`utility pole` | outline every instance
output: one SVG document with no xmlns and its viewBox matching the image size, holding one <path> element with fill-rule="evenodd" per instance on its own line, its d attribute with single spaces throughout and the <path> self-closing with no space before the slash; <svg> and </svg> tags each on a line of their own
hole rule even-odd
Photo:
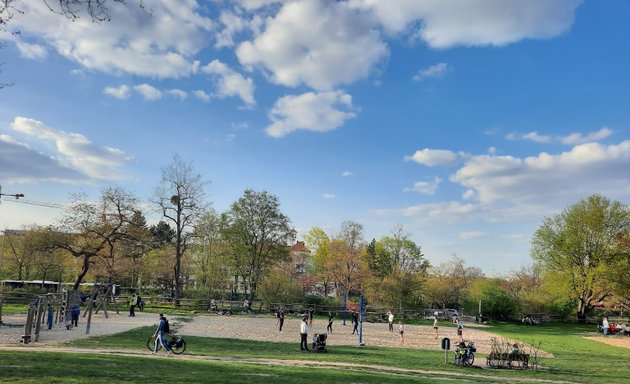
<svg viewBox="0 0 630 384">
<path fill-rule="evenodd" d="M 4 244 L 6 235 L 6 231 L 2 231 L 3 236 L 2 239 L 2 247 L 0 255 L 0 276 L 1 276 L 3 264 L 4 254 Z M 2 200 L 2 196 L 10 196 L 15 197 L 15 199 L 23 198 L 24 194 L 19 193 L 15 194 L 6 194 L 2 193 L 2 187 L 0 184 L 0 204 Z"/>
<path fill-rule="evenodd" d="M 2 187 L 0 184 L 0 202 L 1 204 L 2 196 L 8 196 L 15 197 L 15 199 L 24 198 L 24 194 L 19 193 L 17 194 L 6 194 L 2 193 Z"/>
</svg>

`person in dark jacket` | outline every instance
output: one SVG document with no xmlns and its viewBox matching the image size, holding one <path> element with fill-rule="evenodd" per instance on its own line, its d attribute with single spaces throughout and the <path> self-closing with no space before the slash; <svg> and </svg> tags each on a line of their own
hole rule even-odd
<svg viewBox="0 0 630 384">
<path fill-rule="evenodd" d="M 78 304 L 74 304 L 71 308 L 71 322 L 74 327 L 77 327 L 78 325 L 78 321 L 80 314 L 80 308 Z"/>
<path fill-rule="evenodd" d="M 327 332 L 333 333 L 333 328 L 332 330 L 333 322 L 333 316 L 332 312 L 329 311 L 328 314 L 328 319 Z"/>
<path fill-rule="evenodd" d="M 165 333 L 166 319 L 163 314 L 159 314 L 159 320 L 158 325 L 156 331 L 154 335 L 155 341 L 153 354 L 156 354 L 158 349 L 158 343 L 160 343 L 166 352 L 168 357 L 172 353 L 167 343 L 164 339 Z"/>
</svg>

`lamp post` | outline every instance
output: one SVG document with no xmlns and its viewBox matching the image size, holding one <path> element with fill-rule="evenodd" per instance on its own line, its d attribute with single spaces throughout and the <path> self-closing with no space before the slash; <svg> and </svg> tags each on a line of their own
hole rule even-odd
<svg viewBox="0 0 630 384">
<path fill-rule="evenodd" d="M 0 231 L 1 232 L 2 232 L 2 244 L 0 254 L 0 278 L 2 278 L 2 271 L 4 255 L 4 245 L 6 234 L 6 232 L 5 231 Z"/>
</svg>

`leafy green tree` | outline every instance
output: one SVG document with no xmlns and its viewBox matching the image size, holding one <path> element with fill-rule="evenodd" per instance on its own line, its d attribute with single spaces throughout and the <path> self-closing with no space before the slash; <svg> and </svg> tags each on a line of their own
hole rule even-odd
<svg viewBox="0 0 630 384">
<path fill-rule="evenodd" d="M 385 236 L 377 242 L 374 240 L 367 246 L 364 258 L 369 272 L 368 276 L 365 281 L 366 290 L 371 301 L 384 305 L 401 308 L 417 306 L 420 302 L 421 294 L 426 275 L 426 271 L 429 265 L 421 251 L 421 248 L 410 239 L 410 234 L 405 232 L 402 226 L 396 226 L 390 236 Z"/>
<path fill-rule="evenodd" d="M 311 258 L 315 276 L 320 280 L 324 288 L 324 294 L 326 297 L 330 285 L 333 281 L 333 274 L 326 268 L 329 263 L 329 259 L 330 253 L 329 249 L 331 240 L 321 227 L 312 227 L 304 237 L 304 240 L 307 246 L 312 252 Z"/>
<path fill-rule="evenodd" d="M 533 237 L 531 255 L 542 267 L 546 276 L 558 290 L 577 302 L 577 313 L 579 318 L 585 318 L 593 305 L 611 296 L 617 281 L 621 281 L 630 274 L 630 269 L 621 267 L 619 262 L 628 256 L 620 246 L 620 242 L 630 231 L 630 211 L 627 206 L 617 201 L 612 201 L 600 195 L 592 195 L 568 207 L 560 214 L 546 218 Z"/>
<path fill-rule="evenodd" d="M 377 242 L 374 238 L 366 247 L 364 260 L 367 270 L 375 277 L 383 278 L 393 272 L 394 266 L 392 256 L 381 241 Z"/>
<path fill-rule="evenodd" d="M 268 271 L 279 262 L 286 260 L 289 254 L 287 244 L 295 238 L 295 232 L 290 226 L 290 219 L 281 212 L 278 198 L 266 191 L 260 192 L 247 189 L 239 199 L 231 205 L 230 209 L 221 215 L 221 235 L 229 248 L 233 264 L 243 281 L 252 302 L 256 295 L 258 285 Z"/>
<path fill-rule="evenodd" d="M 502 286 L 500 281 L 491 279 L 476 279 L 467 290 L 464 302 L 464 306 L 467 313 L 474 313 L 478 311 L 478 304 L 480 300 L 482 304 L 482 313 L 484 317 L 503 320 L 509 319 L 516 314 L 518 307 L 516 299 Z"/>
<path fill-rule="evenodd" d="M 195 241 L 191 246 L 192 254 L 192 261 L 195 269 L 194 273 L 198 284 L 207 288 L 210 298 L 223 291 L 227 288 L 228 268 L 228 264 L 226 246 L 221 237 L 220 228 L 220 217 L 214 209 L 210 208 L 204 213 L 203 213 L 196 224 L 193 234 Z"/>
<path fill-rule="evenodd" d="M 298 282 L 289 274 L 281 270 L 275 270 L 271 272 L 260 282 L 258 290 L 258 296 L 263 300 L 269 304 L 274 303 L 287 303 L 301 299 L 303 296 L 303 292 Z"/>
</svg>

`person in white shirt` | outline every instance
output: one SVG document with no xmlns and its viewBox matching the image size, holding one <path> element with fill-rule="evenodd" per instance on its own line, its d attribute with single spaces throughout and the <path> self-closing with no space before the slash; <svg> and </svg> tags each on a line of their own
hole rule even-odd
<svg viewBox="0 0 630 384">
<path fill-rule="evenodd" d="M 434 316 L 433 328 L 435 332 L 435 339 L 439 338 L 438 337 L 438 317 L 439 316 L 435 315 Z"/>
<path fill-rule="evenodd" d="M 388 314 L 388 319 L 389 331 L 392 332 L 393 332 L 393 328 L 394 316 L 392 312 L 390 311 L 388 311 L 387 316 Z"/>
<path fill-rule="evenodd" d="M 602 331 L 604 335 L 607 335 L 609 330 L 609 323 L 607 317 L 604 317 L 602 323 Z"/>
<path fill-rule="evenodd" d="M 300 343 L 300 347 L 301 351 L 308 351 L 307 342 L 308 333 L 308 329 L 307 316 L 303 316 L 302 319 L 300 330 L 300 336 L 301 340 Z"/>
</svg>

